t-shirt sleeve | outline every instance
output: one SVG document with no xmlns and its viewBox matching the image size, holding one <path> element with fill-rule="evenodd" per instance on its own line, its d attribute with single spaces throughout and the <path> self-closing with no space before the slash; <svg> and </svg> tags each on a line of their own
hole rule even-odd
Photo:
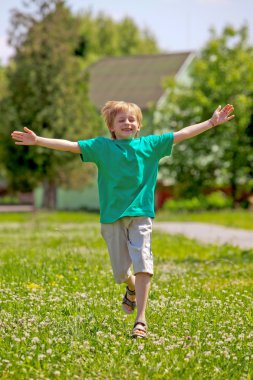
<svg viewBox="0 0 253 380">
<path fill-rule="evenodd" d="M 149 136 L 150 138 L 150 143 L 152 144 L 152 148 L 157 158 L 160 159 L 166 156 L 170 156 L 172 153 L 173 144 L 174 140 L 174 134 L 173 132 L 169 132 L 161 135 L 153 135 Z"/>
<path fill-rule="evenodd" d="M 90 139 L 84 140 L 79 140 L 78 142 L 81 152 L 80 156 L 82 161 L 85 162 L 92 162 L 98 164 L 100 159 L 101 154 L 104 148 L 103 139 L 99 137 L 97 138 Z"/>
</svg>

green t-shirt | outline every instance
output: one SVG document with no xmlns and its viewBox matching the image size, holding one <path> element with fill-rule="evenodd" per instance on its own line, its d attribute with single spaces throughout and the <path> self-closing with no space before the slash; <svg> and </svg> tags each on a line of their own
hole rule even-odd
<svg viewBox="0 0 253 380">
<path fill-rule="evenodd" d="M 100 219 L 101 223 L 111 223 L 125 216 L 145 216 L 154 217 L 154 194 L 158 171 L 158 165 L 159 161 L 162 157 L 171 155 L 174 137 L 173 133 L 167 133 L 160 135 L 151 135 L 129 140 L 115 140 L 102 137 L 86 140 L 82 140 L 78 141 L 81 151 L 81 158 L 83 162 L 92 162 L 96 164 L 98 169 L 98 183 L 100 207 Z"/>
</svg>

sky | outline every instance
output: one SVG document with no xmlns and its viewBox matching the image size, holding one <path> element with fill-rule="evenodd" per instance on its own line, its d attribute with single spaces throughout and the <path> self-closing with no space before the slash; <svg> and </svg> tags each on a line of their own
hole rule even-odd
<svg viewBox="0 0 253 380">
<path fill-rule="evenodd" d="M 161 49 L 167 52 L 194 51 L 200 50 L 210 38 L 210 28 L 213 27 L 219 35 L 224 27 L 228 24 L 238 28 L 247 23 L 250 33 L 250 42 L 253 46 L 253 0 L 129 0 L 125 1 L 119 0 L 66 0 L 67 4 L 74 13 L 90 10 L 95 14 L 101 11 L 111 16 L 116 22 L 129 15 L 141 29 L 148 28 L 154 35 Z M 14 8 L 22 9 L 23 0 L 0 0 L 0 62 L 5 65 L 13 52 L 7 43 L 7 33 L 10 21 L 10 10 Z"/>
</svg>

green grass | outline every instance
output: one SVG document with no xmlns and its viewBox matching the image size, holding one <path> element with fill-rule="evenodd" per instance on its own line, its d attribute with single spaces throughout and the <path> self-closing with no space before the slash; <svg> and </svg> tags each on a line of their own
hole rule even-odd
<svg viewBox="0 0 253 380">
<path fill-rule="evenodd" d="M 186 213 L 175 213 L 168 211 L 158 211 L 156 219 L 158 221 L 179 221 L 211 223 L 216 224 L 224 225 L 230 227 L 240 228 L 247 229 L 253 229 L 253 212 L 245 210 L 224 210 L 222 211 L 210 211 L 206 212 Z"/>
<path fill-rule="evenodd" d="M 145 341 L 131 339 L 129 335 L 134 322 L 134 316 L 123 315 L 121 303 L 125 285 L 116 285 L 113 280 L 106 246 L 100 235 L 95 216 L 89 224 L 89 215 L 57 213 L 38 213 L 20 216 L 1 217 L 0 230 L 0 286 L 1 290 L 0 313 L 0 379 L 20 380 L 61 379 L 120 379 L 200 379 L 253 379 L 253 373 L 253 309 L 252 305 L 253 265 L 253 251 L 224 246 L 200 245 L 181 236 L 171 236 L 154 232 L 152 241 L 155 266 L 155 274 L 152 281 L 148 310 L 149 338 Z"/>
<path fill-rule="evenodd" d="M 60 211 L 55 212 L 55 211 L 50 212 L 46 211 L 41 211 L 39 210 L 32 213 L 28 212 L 10 213 L 4 213 L 0 214 L 0 223 L 8 222 L 26 222 L 37 223 L 46 222 L 59 223 L 57 222 L 64 223 L 82 223 L 99 222 L 99 213 L 84 212 L 82 211 L 78 212 Z"/>
</svg>

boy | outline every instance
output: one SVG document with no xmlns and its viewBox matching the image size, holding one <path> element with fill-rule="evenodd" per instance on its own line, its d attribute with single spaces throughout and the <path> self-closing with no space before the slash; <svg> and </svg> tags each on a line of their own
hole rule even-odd
<svg viewBox="0 0 253 380">
<path fill-rule="evenodd" d="M 110 256 L 114 276 L 117 283 L 127 283 L 126 292 L 123 299 L 122 305 L 124 312 L 132 314 L 137 304 L 137 312 L 136 319 L 132 333 L 132 337 L 146 338 L 147 328 L 145 313 L 151 278 L 153 274 L 153 259 L 151 249 L 152 218 L 154 218 L 154 193 L 159 161 L 162 157 L 171 155 L 173 144 L 191 138 L 233 118 L 233 106 L 228 104 L 224 108 L 218 107 L 210 119 L 201 123 L 184 128 L 177 132 L 143 137 L 138 137 L 142 121 L 142 114 L 140 109 L 136 104 L 119 101 L 108 101 L 101 111 L 111 135 L 111 139 L 102 137 L 74 142 L 58 139 L 45 138 L 38 136 L 32 131 L 25 127 L 23 132 L 13 131 L 12 136 L 17 145 L 34 145 L 81 154 L 82 162 L 94 162 L 98 168 L 98 181 L 100 209 L 101 233 L 106 242 Z M 130 268 L 133 264 L 134 274 L 132 274 Z"/>
</svg>

